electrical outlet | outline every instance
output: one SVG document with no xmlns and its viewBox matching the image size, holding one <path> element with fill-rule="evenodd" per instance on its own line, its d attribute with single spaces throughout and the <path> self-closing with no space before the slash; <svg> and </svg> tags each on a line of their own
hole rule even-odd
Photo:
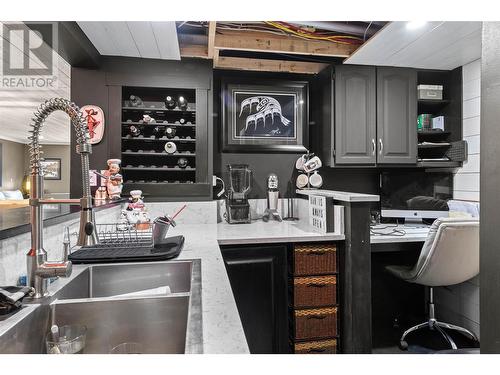
<svg viewBox="0 0 500 375">
<path fill-rule="evenodd" d="M 212 185 L 214 188 L 217 184 L 217 176 L 213 175 Z"/>
</svg>

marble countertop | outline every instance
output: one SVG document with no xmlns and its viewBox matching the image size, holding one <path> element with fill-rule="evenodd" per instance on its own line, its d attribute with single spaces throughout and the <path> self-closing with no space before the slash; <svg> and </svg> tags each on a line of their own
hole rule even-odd
<svg viewBox="0 0 500 375">
<path fill-rule="evenodd" d="M 344 235 L 327 234 L 325 235 L 311 230 L 307 223 L 303 221 L 291 222 L 268 222 L 256 221 L 249 224 L 231 225 L 226 223 L 212 224 L 183 224 L 171 229 L 169 235 L 183 234 L 185 238 L 184 249 L 177 259 L 201 259 L 202 285 L 203 337 L 203 351 L 210 354 L 221 353 L 250 353 L 220 249 L 219 245 L 287 242 L 322 241 L 344 240 Z"/>
<path fill-rule="evenodd" d="M 379 195 L 368 194 L 348 192 L 328 190 L 316 189 L 318 190 L 296 190 L 297 194 L 306 196 L 311 195 L 319 195 L 333 198 L 333 199 L 338 201 L 353 202 L 378 202 L 380 199 Z"/>
<path fill-rule="evenodd" d="M 280 222 L 274 221 L 264 222 L 260 220 L 244 225 L 221 223 L 217 224 L 217 237 L 219 245 L 248 244 L 290 242 L 331 241 L 344 240 L 346 236 L 332 233 L 324 234 L 313 230 L 306 221 L 302 220 L 296 221 L 286 221 Z"/>
</svg>

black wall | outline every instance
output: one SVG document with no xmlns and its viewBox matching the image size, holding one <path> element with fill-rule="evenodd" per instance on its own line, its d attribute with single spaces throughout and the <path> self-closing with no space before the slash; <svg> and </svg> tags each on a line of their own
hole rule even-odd
<svg viewBox="0 0 500 375">
<path fill-rule="evenodd" d="M 223 153 L 221 144 L 222 136 L 221 131 L 222 127 L 221 120 L 222 119 L 220 94 L 221 78 L 236 78 L 265 84 L 265 80 L 274 79 L 309 81 L 309 142 L 307 146 L 311 152 L 320 154 L 321 134 L 321 126 L 323 126 L 321 118 L 321 87 L 322 83 L 319 77 L 309 75 L 242 72 L 214 70 L 213 75 L 213 84 L 214 102 L 213 109 L 214 139 L 214 174 L 227 178 L 227 164 L 236 163 L 248 164 L 253 172 L 253 185 L 250 198 L 265 198 L 267 176 L 271 173 L 277 173 L 279 180 L 281 197 L 287 197 L 294 194 L 296 173 L 295 162 L 301 154 L 285 153 Z M 378 194 L 378 172 L 374 169 L 333 169 L 325 167 L 319 171 L 324 180 L 323 189 L 340 190 Z"/>
<path fill-rule="evenodd" d="M 91 169 L 106 169 L 106 159 L 120 156 L 121 86 L 167 87 L 171 85 L 207 88 L 209 97 L 208 110 L 209 120 L 213 118 L 213 124 L 209 121 L 208 149 L 213 151 L 213 157 L 209 156 L 208 170 L 211 174 L 213 160 L 213 173 L 226 180 L 226 165 L 232 163 L 248 163 L 254 174 L 251 198 L 265 198 L 267 176 L 273 172 L 279 176 L 281 197 L 294 196 L 296 172 L 295 163 L 300 154 L 286 153 L 221 153 L 221 122 L 220 83 L 222 78 L 230 77 L 262 82 L 271 79 L 309 81 L 309 149 L 319 155 L 321 150 L 322 126 L 332 126 L 323 122 L 321 93 L 325 78 L 321 76 L 213 70 L 207 61 L 197 60 L 168 61 L 105 57 L 98 69 L 72 68 L 71 93 L 72 99 L 77 105 L 94 104 L 99 106 L 104 110 L 106 117 L 106 131 L 102 143 L 93 146 L 93 152 L 90 158 Z M 324 181 L 323 189 L 350 191 L 378 194 L 379 175 L 380 170 L 376 168 L 335 168 L 323 167 L 320 171 Z M 76 197 L 81 195 L 80 159 L 73 152 L 71 163 L 71 196 Z M 213 140 L 210 134 L 213 125 Z M 213 102 L 209 96 L 213 94 Z"/>
<path fill-rule="evenodd" d="M 110 158 L 119 158 L 121 154 L 121 108 L 122 86 L 163 87 L 180 87 L 204 90 L 205 102 L 207 102 L 207 95 L 211 96 L 212 68 L 208 61 L 197 59 L 191 59 L 176 61 L 115 57 L 103 57 L 100 67 L 92 69 L 72 67 L 71 76 L 71 99 L 79 106 L 90 104 L 99 105 L 105 113 L 106 131 L 103 139 L 98 145 L 93 145 L 90 157 L 90 169 L 107 169 L 106 161 Z M 72 152 L 71 159 L 71 177 L 70 190 L 72 198 L 81 196 L 81 172 L 79 156 Z M 207 152 L 207 148 L 212 149 L 211 123 L 206 126 L 209 116 L 204 119 L 200 119 L 201 127 L 210 133 L 205 135 L 206 141 L 198 147 L 202 155 Z M 200 170 L 208 170 L 211 175 L 212 165 L 205 159 L 196 164 Z M 198 180 L 204 182 L 212 181 L 206 175 Z M 73 133 L 71 138 L 72 150 L 75 146 L 75 138 Z M 210 105 L 208 111 L 205 107 L 204 113 L 210 113 Z"/>
</svg>

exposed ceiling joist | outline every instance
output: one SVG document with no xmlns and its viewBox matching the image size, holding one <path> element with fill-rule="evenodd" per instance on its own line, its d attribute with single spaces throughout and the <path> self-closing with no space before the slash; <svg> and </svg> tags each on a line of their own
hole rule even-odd
<svg viewBox="0 0 500 375">
<path fill-rule="evenodd" d="M 210 21 L 209 23 L 208 36 L 208 58 L 211 59 L 214 57 L 215 35 L 216 37 L 216 21 Z"/>
<path fill-rule="evenodd" d="M 215 48 L 222 50 L 234 50 L 258 52 L 279 53 L 319 56 L 338 57 L 349 57 L 358 47 L 357 45 L 334 43 L 329 41 L 301 39 L 289 36 L 274 35 L 266 33 L 239 31 L 224 31 L 224 34 L 215 34 Z"/>
<path fill-rule="evenodd" d="M 327 67 L 328 64 L 309 62 L 278 60 L 255 59 L 235 57 L 224 57 L 220 56 L 214 63 L 215 68 L 232 70 L 255 71 L 278 72 L 309 74 L 316 74 Z"/>
<path fill-rule="evenodd" d="M 181 57 L 190 58 L 197 58 L 208 59 L 208 49 L 206 45 L 188 44 L 180 44 L 180 53 Z"/>
</svg>

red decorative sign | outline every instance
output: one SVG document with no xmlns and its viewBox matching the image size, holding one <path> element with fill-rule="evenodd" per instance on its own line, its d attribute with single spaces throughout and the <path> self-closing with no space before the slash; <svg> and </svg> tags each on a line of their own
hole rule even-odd
<svg viewBox="0 0 500 375">
<path fill-rule="evenodd" d="M 99 107 L 95 105 L 86 105 L 80 108 L 82 112 L 87 123 L 88 128 L 90 137 L 90 144 L 95 144 L 99 143 L 102 139 L 104 135 L 105 125 L 105 119 L 103 110 Z"/>
</svg>

